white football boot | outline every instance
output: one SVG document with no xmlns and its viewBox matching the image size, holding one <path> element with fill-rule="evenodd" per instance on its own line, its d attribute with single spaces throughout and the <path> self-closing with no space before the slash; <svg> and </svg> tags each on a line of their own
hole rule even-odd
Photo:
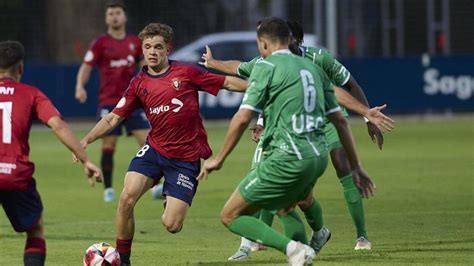
<svg viewBox="0 0 474 266">
<path fill-rule="evenodd" d="M 359 237 L 356 242 L 356 246 L 355 246 L 354 250 L 371 250 L 371 242 L 367 239 L 364 237 Z"/>
<path fill-rule="evenodd" d="M 303 243 L 298 242 L 296 248 L 289 255 L 288 253 L 288 258 L 289 266 L 301 266 L 308 265 L 312 264 L 312 260 L 316 254 L 315 253 L 314 251 L 310 246 L 302 244 Z"/>
<path fill-rule="evenodd" d="M 103 198 L 104 196 L 104 201 L 107 202 L 113 202 L 115 199 L 115 193 L 113 188 L 106 188 L 104 191 Z"/>
<path fill-rule="evenodd" d="M 246 260 L 250 258 L 251 249 L 247 247 L 243 246 L 241 246 L 235 254 L 228 258 L 228 261 L 239 261 Z"/>
<path fill-rule="evenodd" d="M 312 232 L 312 235 L 309 243 L 310 247 L 314 249 L 315 253 L 318 254 L 326 243 L 330 240 L 331 234 L 330 230 L 326 227 L 322 227 L 318 232 Z"/>
</svg>

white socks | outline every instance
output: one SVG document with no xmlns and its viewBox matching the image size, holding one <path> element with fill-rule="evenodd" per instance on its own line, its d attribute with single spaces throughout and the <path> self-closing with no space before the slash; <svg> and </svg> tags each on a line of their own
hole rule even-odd
<svg viewBox="0 0 474 266">
<path fill-rule="evenodd" d="M 296 250 L 298 242 L 297 242 L 293 240 L 292 240 L 287 244 L 286 251 L 286 255 L 289 256 Z"/>
<path fill-rule="evenodd" d="M 240 248 L 246 248 L 251 249 L 252 243 L 252 241 L 247 239 L 243 237 L 241 237 L 241 241 Z"/>
</svg>

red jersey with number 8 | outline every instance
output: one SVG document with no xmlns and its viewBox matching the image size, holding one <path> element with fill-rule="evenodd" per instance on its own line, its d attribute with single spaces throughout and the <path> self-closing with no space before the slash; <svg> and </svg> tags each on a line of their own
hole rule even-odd
<svg viewBox="0 0 474 266">
<path fill-rule="evenodd" d="M 212 153 L 207 141 L 207 135 L 202 122 L 199 111 L 199 100 L 198 91 L 204 91 L 216 96 L 224 83 L 225 76 L 213 74 L 198 66 L 171 60 L 169 68 L 164 74 L 154 76 L 149 74 L 146 67 L 132 80 L 127 90 L 113 111 L 117 115 L 126 118 L 137 108 L 143 108 L 152 127 L 147 140 L 154 149 L 167 158 L 190 162 L 198 160 L 202 158 L 207 159 Z"/>
<path fill-rule="evenodd" d="M 29 153 L 30 149 L 28 141 L 32 122 L 35 118 L 45 123 L 54 116 L 60 116 L 60 114 L 49 99 L 38 88 L 8 79 L 0 79 L 0 113 L 2 120 L 0 124 L 0 190 L 6 191 L 25 190 L 31 181 L 34 170 L 34 164 L 29 161 Z"/>
</svg>

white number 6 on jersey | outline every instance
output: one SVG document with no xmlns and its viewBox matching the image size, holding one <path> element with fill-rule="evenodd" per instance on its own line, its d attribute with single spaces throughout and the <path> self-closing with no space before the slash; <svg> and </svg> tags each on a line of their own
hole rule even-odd
<svg viewBox="0 0 474 266">
<path fill-rule="evenodd" d="M 304 69 L 300 71 L 300 75 L 302 79 L 304 94 L 304 107 L 306 111 L 306 112 L 310 113 L 314 111 L 316 106 L 316 90 L 314 86 L 315 84 L 313 76 L 310 71 Z"/>
</svg>

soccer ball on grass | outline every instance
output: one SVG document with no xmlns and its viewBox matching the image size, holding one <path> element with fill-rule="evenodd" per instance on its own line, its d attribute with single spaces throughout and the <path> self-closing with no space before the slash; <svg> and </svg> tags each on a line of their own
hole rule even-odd
<svg viewBox="0 0 474 266">
<path fill-rule="evenodd" d="M 84 255 L 83 260 L 84 266 L 116 266 L 120 265 L 120 256 L 117 250 L 108 243 L 103 242 L 101 243 L 93 244 L 87 249 Z"/>
</svg>

